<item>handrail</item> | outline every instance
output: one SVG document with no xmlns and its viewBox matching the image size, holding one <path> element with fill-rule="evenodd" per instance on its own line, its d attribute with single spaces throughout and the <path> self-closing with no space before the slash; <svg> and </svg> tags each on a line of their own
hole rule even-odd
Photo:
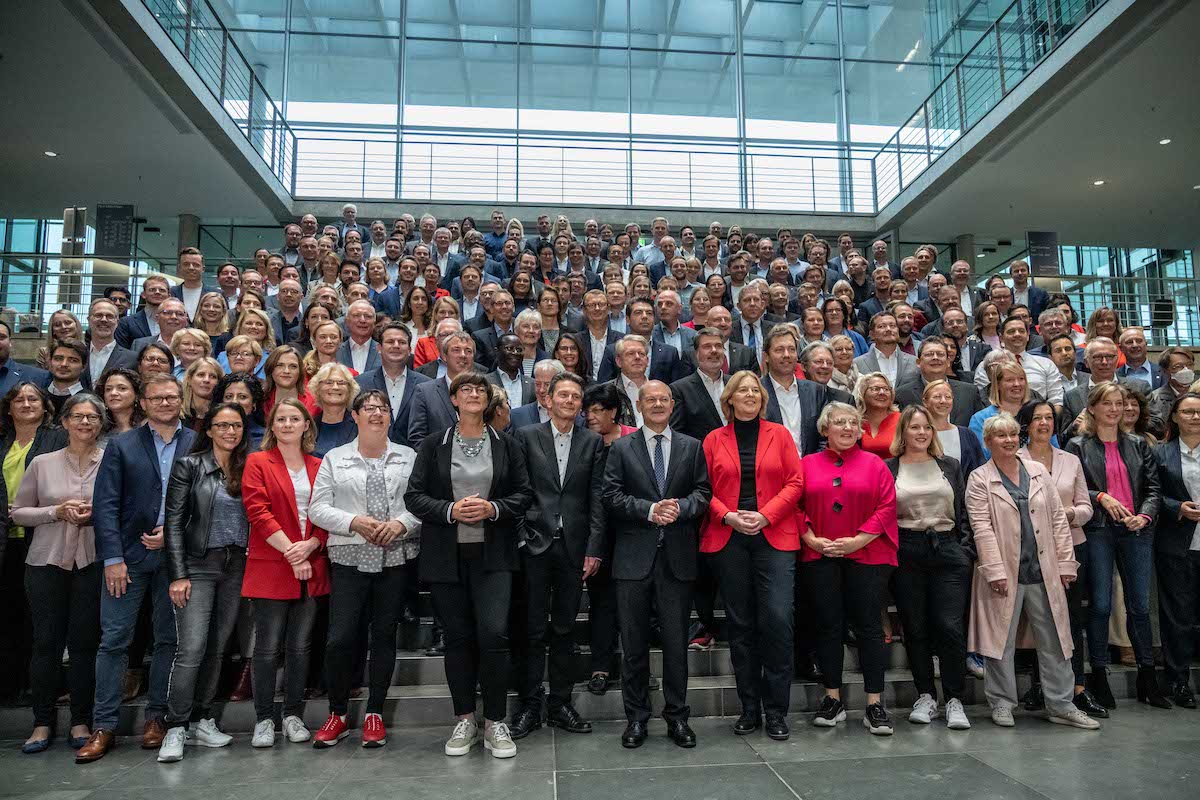
<svg viewBox="0 0 1200 800">
<path fill-rule="evenodd" d="M 277 105 L 267 92 L 250 63 L 208 0 L 141 0 L 230 118 L 236 124 L 252 147 L 290 195 L 294 192 L 297 137 Z"/>
<path fill-rule="evenodd" d="M 921 103 L 916 110 L 871 159 L 875 178 L 877 211 L 897 196 L 992 110 L 1028 75 L 1107 0 L 1013 0 Z"/>
</svg>

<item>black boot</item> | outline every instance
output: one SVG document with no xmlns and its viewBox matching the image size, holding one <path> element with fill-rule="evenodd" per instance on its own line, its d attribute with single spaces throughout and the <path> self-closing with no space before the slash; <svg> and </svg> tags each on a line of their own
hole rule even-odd
<svg viewBox="0 0 1200 800">
<path fill-rule="evenodd" d="M 1136 688 L 1137 700 L 1157 708 L 1170 709 L 1172 705 L 1160 688 L 1155 670 L 1152 666 L 1138 667 L 1138 672 Z"/>
<path fill-rule="evenodd" d="M 1088 676 L 1088 688 L 1095 699 L 1104 707 L 1111 710 L 1116 708 L 1116 702 L 1110 689 L 1105 668 L 1094 668 Z"/>
</svg>

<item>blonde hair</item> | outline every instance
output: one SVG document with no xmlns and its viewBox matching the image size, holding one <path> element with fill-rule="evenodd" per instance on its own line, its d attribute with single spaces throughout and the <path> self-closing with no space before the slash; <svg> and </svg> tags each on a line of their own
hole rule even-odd
<svg viewBox="0 0 1200 800">
<path fill-rule="evenodd" d="M 225 348 L 227 355 L 227 362 L 229 358 L 228 353 L 234 350 L 239 349 L 248 345 L 256 360 L 256 362 L 262 358 L 263 352 L 261 345 L 254 339 L 246 335 L 236 335 L 228 341 Z M 255 369 L 251 369 L 246 371 L 253 373 Z"/>
<path fill-rule="evenodd" d="M 173 335 L 170 344 L 170 349 L 177 358 L 181 358 L 178 349 L 180 344 L 185 338 L 190 337 L 196 340 L 203 348 L 207 352 L 211 353 L 211 340 L 208 334 L 201 329 L 188 327 L 178 330 Z"/>
<path fill-rule="evenodd" d="M 913 404 L 905 408 L 898 421 L 893 440 L 889 449 L 892 455 L 898 457 L 906 453 L 907 445 L 905 438 L 905 431 L 914 416 L 919 413 L 924 416 L 927 423 L 932 427 L 933 422 L 931 414 L 923 405 Z M 943 457 L 944 453 L 939 438 L 934 431 L 926 451 L 928 455 L 938 458 Z"/>
<path fill-rule="evenodd" d="M 853 395 L 857 409 L 861 414 L 865 414 L 866 410 L 865 403 L 865 395 L 868 383 L 874 379 L 882 379 L 887 386 L 892 397 L 891 411 L 899 410 L 895 404 L 895 390 L 888 378 L 881 372 L 876 371 L 867 373 L 860 376 L 854 387 Z"/>
<path fill-rule="evenodd" d="M 319 324 L 310 337 L 313 346 L 311 350 L 305 354 L 302 363 L 305 372 L 310 380 L 317 373 L 321 366 L 319 362 L 319 356 L 316 344 L 316 338 L 324 327 L 332 325 L 337 331 L 339 335 L 339 348 L 341 342 L 346 341 L 341 326 L 331 320 Z"/>
<path fill-rule="evenodd" d="M 303 435 L 300 443 L 300 447 L 303 453 L 308 454 L 314 450 L 317 436 L 315 423 L 310 412 L 298 399 L 290 398 L 278 402 L 273 407 L 266 421 L 265 431 L 259 449 L 264 452 L 274 449 L 277 445 L 273 430 L 273 423 L 280 410 L 286 407 L 297 409 L 308 424 L 308 428 Z"/>
<path fill-rule="evenodd" d="M 269 353 L 275 347 L 275 334 L 269 317 L 264 310 L 253 308 L 244 308 L 238 316 L 233 329 L 234 339 L 243 334 L 242 328 L 249 315 L 257 316 L 265 327 L 264 339 L 259 343 L 261 352 Z"/>
<path fill-rule="evenodd" d="M 1019 434 L 1020 430 L 1020 425 L 1012 415 L 1006 412 L 1001 412 L 996 415 L 986 420 L 983 426 L 983 437 L 985 444 L 994 434 L 1006 432 Z"/>
<path fill-rule="evenodd" d="M 733 407 L 733 397 L 742 384 L 748 380 L 758 386 L 760 391 L 760 404 L 758 415 L 760 419 L 765 418 L 768 401 L 766 393 L 762 386 L 760 378 L 753 372 L 749 370 L 740 370 L 729 378 L 721 394 L 719 404 L 724 414 L 726 420 L 732 423 L 735 418 Z"/>
<path fill-rule="evenodd" d="M 348 384 L 348 395 L 345 408 L 349 409 L 359 392 L 359 386 L 349 368 L 338 362 L 331 362 L 322 366 L 311 379 L 308 384 L 309 390 L 319 405 L 323 407 L 323 401 L 321 395 L 321 390 L 324 382 L 337 377 L 344 379 Z"/>
<path fill-rule="evenodd" d="M 229 331 L 228 309 L 227 302 L 224 295 L 218 291 L 209 291 L 203 293 L 197 305 L 197 310 L 193 325 L 198 328 L 203 329 L 210 336 L 223 334 Z M 200 327 L 206 324 L 202 315 L 202 309 L 205 302 L 209 297 L 216 297 L 220 302 L 222 306 L 222 311 L 216 323 L 217 329 L 212 332 Z"/>
<path fill-rule="evenodd" d="M 204 356 L 196 360 L 185 370 L 182 382 L 182 415 L 187 416 L 195 416 L 196 409 L 193 402 L 192 381 L 196 373 L 206 367 L 211 368 L 215 373 L 218 381 L 225 375 L 224 370 L 216 359 L 209 356 Z M 179 331 L 174 335 L 173 340 L 184 331 Z"/>
<path fill-rule="evenodd" d="M 855 407 L 845 403 L 834 401 L 826 404 L 820 413 L 817 424 L 818 432 L 821 436 L 827 436 L 832 417 L 838 413 L 846 413 L 852 415 L 856 421 L 856 428 L 861 430 L 863 421 L 863 414 Z"/>
<path fill-rule="evenodd" d="M 1030 394 L 1027 375 L 1022 367 L 1014 360 L 1004 360 L 998 362 L 991 370 L 992 377 L 988 393 L 988 398 L 991 405 L 999 407 L 1000 403 L 1000 389 L 1002 380 L 1007 374 L 1018 375 L 1025 381 L 1024 395 L 1021 403 L 1028 401 Z"/>
<path fill-rule="evenodd" d="M 1092 408 L 1111 394 L 1116 393 L 1120 395 L 1123 403 L 1124 399 L 1124 392 L 1118 384 L 1106 381 L 1093 385 L 1088 392 L 1085 410 L 1081 417 L 1077 430 L 1078 434 L 1082 436 L 1095 436 L 1097 427 Z"/>
</svg>

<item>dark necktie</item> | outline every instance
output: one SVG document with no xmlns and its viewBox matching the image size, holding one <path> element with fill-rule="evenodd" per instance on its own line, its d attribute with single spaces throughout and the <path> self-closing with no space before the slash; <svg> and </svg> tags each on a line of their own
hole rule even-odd
<svg viewBox="0 0 1200 800">
<path fill-rule="evenodd" d="M 655 442 L 655 448 L 653 468 L 656 482 L 661 496 L 665 497 L 666 485 L 666 471 L 663 446 L 663 442 L 665 437 L 662 433 L 654 436 Z"/>
</svg>

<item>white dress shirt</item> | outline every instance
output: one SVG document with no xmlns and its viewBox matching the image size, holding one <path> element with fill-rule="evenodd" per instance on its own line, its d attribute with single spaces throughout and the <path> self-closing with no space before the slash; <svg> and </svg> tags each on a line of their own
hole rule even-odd
<svg viewBox="0 0 1200 800">
<path fill-rule="evenodd" d="M 702 383 L 706 390 L 717 412 L 720 419 L 725 420 L 724 412 L 721 406 L 720 399 L 725 387 L 725 378 L 724 374 L 719 373 L 716 381 L 710 380 L 704 372 L 698 370 Z"/>
<path fill-rule="evenodd" d="M 879 366 L 879 371 L 887 377 L 890 384 L 895 387 L 900 355 L 900 350 L 898 346 L 890 357 L 886 356 L 880 351 L 873 347 L 876 359 Z"/>
<path fill-rule="evenodd" d="M 588 333 L 591 343 L 591 378 L 594 380 L 598 379 L 598 373 L 607 345 L 607 337 L 597 337 L 593 334 Z"/>
<path fill-rule="evenodd" d="M 630 401 L 635 421 L 635 426 L 640 428 L 643 424 L 643 417 L 638 407 L 638 403 L 640 388 L 631 380 L 622 373 L 620 376 L 620 385 L 622 390 L 628 397 Z"/>
<path fill-rule="evenodd" d="M 369 249 L 363 262 L 371 258 L 378 258 L 386 262 L 387 257 L 386 252 L 386 240 L 382 243 L 376 244 L 372 239 L 369 243 Z"/>
<path fill-rule="evenodd" d="M 92 345 L 90 349 L 88 367 L 91 381 L 93 386 L 97 383 L 117 345 L 115 339 L 103 348 L 97 349 Z"/>
<path fill-rule="evenodd" d="M 763 345 L 763 341 L 762 318 L 752 323 L 742 319 L 740 323 L 742 331 L 742 343 L 747 346 L 750 346 L 750 331 L 753 327 L 754 333 L 754 343 L 753 348 L 760 363 L 762 359 Z"/>
<path fill-rule="evenodd" d="M 1181 439 L 1180 444 L 1182 475 L 1185 485 L 1193 502 L 1200 502 L 1200 443 L 1194 448 L 1188 449 Z M 1197 523 L 1190 545 L 1189 549 L 1195 551 L 1200 549 L 1200 523 Z"/>
<path fill-rule="evenodd" d="M 189 319 L 195 319 L 199 307 L 199 303 L 204 291 L 203 285 L 194 288 L 190 288 L 185 285 L 181 285 L 182 300 L 185 306 Z"/>
<path fill-rule="evenodd" d="M 625 311 L 618 314 L 614 314 L 610 313 L 609 318 L 609 328 L 614 331 L 624 334 L 628 331 Z"/>
<path fill-rule="evenodd" d="M 669 474 L 669 469 L 671 453 L 672 431 L 669 425 L 660 433 L 664 438 L 662 442 L 664 476 Z M 650 463 L 653 469 L 655 458 L 655 452 L 658 444 L 655 440 L 656 433 L 650 429 L 643 426 L 639 419 L 638 425 L 644 436 Z M 652 503 L 647 519 L 652 520 L 657 503 Z"/>
<path fill-rule="evenodd" d="M 52 381 L 46 388 L 47 392 L 56 396 L 69 397 L 83 391 L 83 387 L 80 381 L 77 381 L 73 384 L 65 389 L 59 388 L 56 383 Z"/>
<path fill-rule="evenodd" d="M 523 403 L 522 379 L 522 375 L 519 370 L 515 377 L 511 378 L 502 368 L 497 370 L 502 387 L 508 396 L 511 407 L 517 407 Z"/>
<path fill-rule="evenodd" d="M 960 306 L 965 315 L 969 318 L 972 316 L 973 306 L 972 298 L 973 292 L 971 287 L 968 286 L 960 291 Z"/>
<path fill-rule="evenodd" d="M 773 386 L 780 411 L 782 423 L 790 432 L 798 452 L 802 452 L 802 415 L 801 406 L 798 395 L 798 381 L 793 379 L 789 388 L 785 388 L 771 375 L 770 380 Z"/>
<path fill-rule="evenodd" d="M 551 431 L 554 444 L 560 482 L 560 486 L 565 482 L 567 467 L 574 429 L 574 425 L 569 426 L 567 432 L 563 433 L 559 431 L 555 425 L 551 422 Z M 561 517 L 558 525 L 561 527 Z"/>
<path fill-rule="evenodd" d="M 352 339 L 348 339 L 353 368 L 361 375 L 365 371 L 372 340 L 369 338 L 360 345 Z"/>
<path fill-rule="evenodd" d="M 1026 374 L 1030 391 L 1038 393 L 1049 402 L 1060 407 L 1064 400 L 1064 393 L 1061 374 L 1056 366 L 1047 358 L 1026 352 L 1018 355 L 1018 359 Z"/>
<path fill-rule="evenodd" d="M 479 295 L 477 294 L 474 299 L 469 299 L 464 295 L 460 303 L 460 308 L 462 312 L 462 319 L 468 321 L 473 319 L 479 314 L 480 308 Z"/>
<path fill-rule="evenodd" d="M 407 369 L 402 369 L 399 375 L 394 379 L 388 376 L 387 371 L 383 371 L 384 382 L 391 407 L 391 415 L 393 420 L 395 420 L 400 411 L 406 385 L 407 377 Z"/>
</svg>

